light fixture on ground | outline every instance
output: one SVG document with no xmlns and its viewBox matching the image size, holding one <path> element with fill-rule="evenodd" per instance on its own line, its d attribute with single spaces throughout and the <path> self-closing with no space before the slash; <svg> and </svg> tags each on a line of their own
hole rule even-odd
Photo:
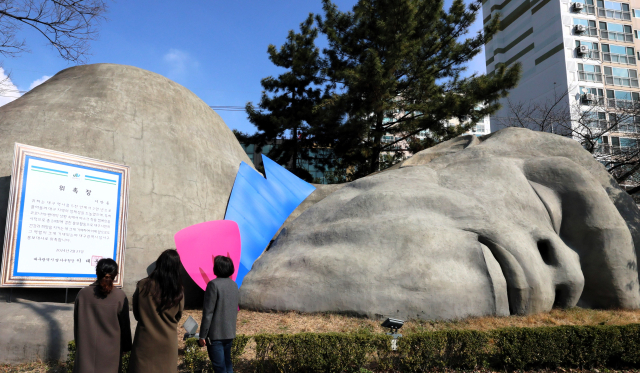
<svg viewBox="0 0 640 373">
<path fill-rule="evenodd" d="M 186 340 L 189 338 L 198 338 L 199 336 L 197 332 L 199 324 L 190 316 L 189 316 L 187 320 L 185 322 L 182 327 L 187 331 L 184 335 L 184 340 Z"/>
<path fill-rule="evenodd" d="M 391 329 L 389 330 L 391 331 L 385 334 L 392 336 L 391 346 L 393 351 L 397 351 L 397 339 L 403 336 L 397 332 L 403 325 L 405 321 L 399 319 L 387 318 L 381 325 L 382 327 Z"/>
</svg>

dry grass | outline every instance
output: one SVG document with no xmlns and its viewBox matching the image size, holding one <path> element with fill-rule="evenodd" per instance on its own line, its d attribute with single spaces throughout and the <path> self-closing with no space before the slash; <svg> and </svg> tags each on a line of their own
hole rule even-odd
<svg viewBox="0 0 640 373">
<path fill-rule="evenodd" d="M 65 368 L 62 364 L 54 363 L 50 363 L 37 362 L 31 363 L 18 365 L 14 366 L 8 365 L 0 365 L 0 373 L 62 373 L 66 372 Z"/>
<path fill-rule="evenodd" d="M 446 321 L 435 321 L 413 320 L 407 321 L 401 330 L 405 333 L 410 333 L 448 329 L 470 329 L 483 331 L 506 327 L 526 327 L 572 325 L 621 325 L 635 323 L 640 323 L 640 310 L 595 310 L 574 308 L 567 310 L 554 310 L 550 312 L 527 316 L 493 317 L 473 317 L 462 320 Z M 263 333 L 286 334 L 305 332 L 323 333 L 330 332 L 352 332 L 365 330 L 376 333 L 387 332 L 380 325 L 381 321 L 335 314 L 303 314 L 295 312 L 274 312 L 270 313 L 241 310 L 238 314 L 237 329 L 237 334 L 253 335 Z M 199 323 L 201 318 L 201 312 L 196 310 L 187 310 L 181 320 L 182 324 L 190 314 Z"/>
</svg>

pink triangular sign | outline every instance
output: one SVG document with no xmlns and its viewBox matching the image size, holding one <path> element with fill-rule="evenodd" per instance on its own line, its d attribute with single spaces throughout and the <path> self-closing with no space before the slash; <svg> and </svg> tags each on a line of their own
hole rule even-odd
<svg viewBox="0 0 640 373">
<path fill-rule="evenodd" d="M 241 255 L 240 234 L 237 223 L 233 221 L 222 220 L 201 223 L 185 228 L 175 234 L 174 238 L 177 250 L 180 255 L 181 261 L 185 269 L 194 282 L 204 290 L 209 280 L 216 278 L 213 272 L 213 258 L 218 255 L 224 255 L 230 257 L 234 264 L 234 273 L 231 277 L 234 281 L 236 278 Z"/>
</svg>

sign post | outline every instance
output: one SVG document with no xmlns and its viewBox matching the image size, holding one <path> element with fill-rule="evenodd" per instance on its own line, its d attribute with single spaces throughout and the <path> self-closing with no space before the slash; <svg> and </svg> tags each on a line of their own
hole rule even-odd
<svg viewBox="0 0 640 373">
<path fill-rule="evenodd" d="M 100 258 L 113 258 L 120 268 L 115 286 L 122 286 L 124 275 L 124 256 L 128 202 L 129 176 L 128 166 L 92 159 L 16 143 L 11 182 L 9 205 L 2 260 L 2 273 L 0 286 L 7 287 L 83 287 L 95 282 L 95 265 Z"/>
</svg>

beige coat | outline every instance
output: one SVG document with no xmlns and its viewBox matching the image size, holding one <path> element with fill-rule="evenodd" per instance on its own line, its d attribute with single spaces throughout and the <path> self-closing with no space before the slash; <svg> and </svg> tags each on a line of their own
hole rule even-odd
<svg viewBox="0 0 640 373">
<path fill-rule="evenodd" d="M 132 301 L 134 316 L 138 322 L 135 333 L 129 366 L 128 373 L 177 373 L 178 350 L 177 329 L 184 307 L 184 299 L 177 305 L 168 310 L 158 313 L 156 309 L 157 305 L 150 295 L 144 296 L 140 294 L 141 289 L 145 282 L 150 280 L 146 278 L 138 282 Z"/>
<path fill-rule="evenodd" d="M 76 357 L 74 367 L 74 373 L 118 373 L 121 353 L 131 349 L 131 336 L 128 299 L 122 290 L 115 288 L 104 298 L 97 294 L 97 285 L 94 283 L 80 291 L 76 297 L 74 311 L 74 337 L 76 344 Z"/>
</svg>

